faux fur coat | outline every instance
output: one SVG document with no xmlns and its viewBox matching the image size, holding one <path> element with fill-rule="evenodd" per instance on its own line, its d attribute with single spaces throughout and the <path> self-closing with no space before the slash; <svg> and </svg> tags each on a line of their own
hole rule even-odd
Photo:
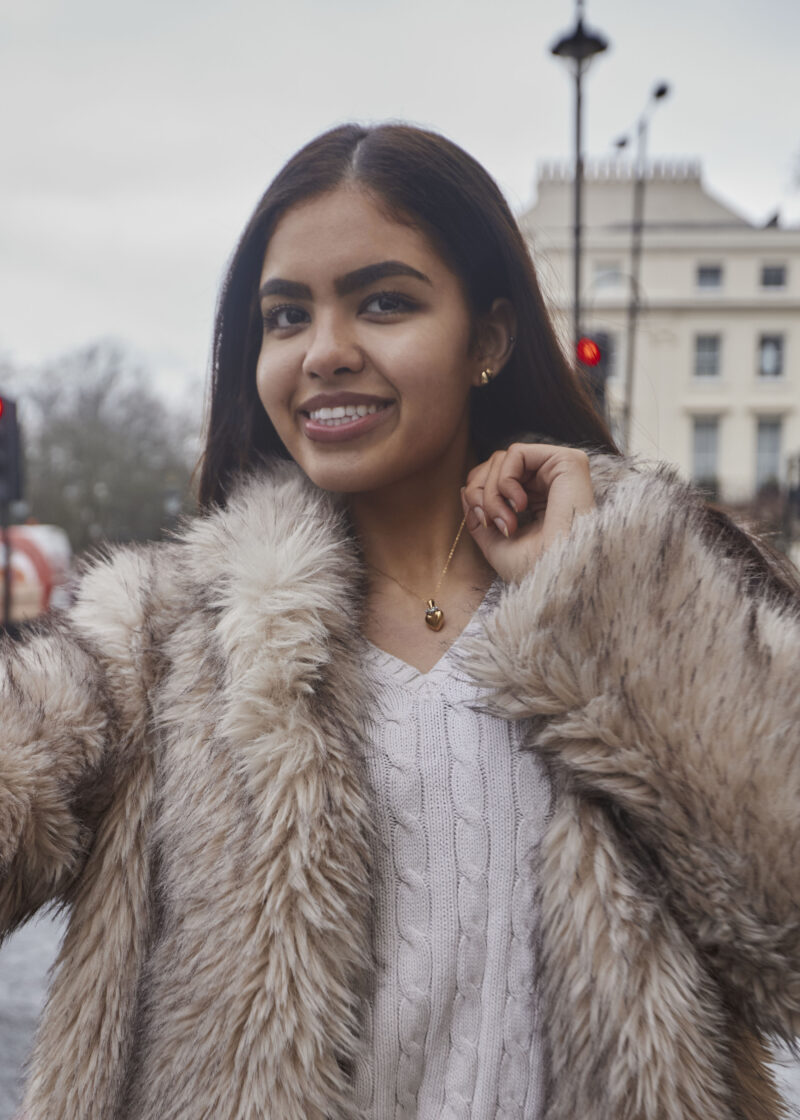
<svg viewBox="0 0 800 1120">
<path fill-rule="evenodd" d="M 356 1120 L 350 1074 L 371 967 L 370 803 L 361 758 L 362 716 L 366 703 L 359 663 L 359 561 L 342 511 L 288 464 L 244 484 L 225 509 L 193 521 L 176 542 L 118 551 L 89 568 L 72 611 L 21 643 L 4 645 L 0 753 L 0 930 L 10 931 L 46 902 L 64 903 L 71 917 L 33 1055 L 24 1108 L 32 1120 Z M 796 612 L 749 588 L 740 564 L 709 531 L 698 497 L 667 470 L 597 455 L 590 458 L 598 508 L 579 518 L 519 585 L 508 587 L 467 649 L 467 666 L 500 716 L 532 718 L 530 748 L 547 759 L 557 796 L 537 861 L 541 923 L 537 993 L 546 1029 L 546 1120 L 756 1120 L 781 1115 L 763 1064 L 762 1035 L 800 1035 L 800 623 Z"/>
</svg>

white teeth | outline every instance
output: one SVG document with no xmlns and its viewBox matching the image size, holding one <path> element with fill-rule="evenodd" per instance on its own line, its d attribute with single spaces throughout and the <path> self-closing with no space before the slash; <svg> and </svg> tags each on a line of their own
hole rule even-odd
<svg viewBox="0 0 800 1120">
<path fill-rule="evenodd" d="M 362 404 L 358 405 L 341 405 L 330 408 L 325 407 L 314 410 L 307 415 L 316 422 L 322 422 L 332 426 L 336 426 L 354 419 L 378 412 L 385 406 L 381 404 L 375 404 L 367 405 Z"/>
</svg>

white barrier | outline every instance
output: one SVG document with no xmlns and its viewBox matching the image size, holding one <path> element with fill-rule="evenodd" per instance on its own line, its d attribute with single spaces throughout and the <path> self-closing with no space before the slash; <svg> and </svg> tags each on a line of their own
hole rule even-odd
<svg viewBox="0 0 800 1120">
<path fill-rule="evenodd" d="M 55 606 L 64 605 L 68 594 L 67 588 L 70 576 L 71 550 L 67 534 L 59 527 L 47 525 L 23 525 L 10 527 L 9 532 L 11 551 L 11 622 L 17 624 L 34 618 Z M 4 593 L 5 567 L 5 549 L 0 541 L 0 604 Z"/>
</svg>

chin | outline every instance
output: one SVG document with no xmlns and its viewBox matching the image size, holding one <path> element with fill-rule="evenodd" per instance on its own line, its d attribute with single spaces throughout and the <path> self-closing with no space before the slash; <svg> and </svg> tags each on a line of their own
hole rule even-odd
<svg viewBox="0 0 800 1120">
<path fill-rule="evenodd" d="M 313 484 L 323 490 L 334 493 L 347 494 L 367 493 L 378 490 L 395 482 L 408 475 L 408 464 L 404 464 L 404 469 L 395 471 L 385 462 L 378 462 L 371 456 L 362 462 L 348 462 L 299 462 L 298 464 Z"/>
<path fill-rule="evenodd" d="M 371 492 L 380 489 L 392 481 L 391 479 L 378 478 L 374 472 L 306 471 L 305 472 L 312 483 L 321 489 L 332 493 L 345 494 L 354 494 Z"/>
</svg>

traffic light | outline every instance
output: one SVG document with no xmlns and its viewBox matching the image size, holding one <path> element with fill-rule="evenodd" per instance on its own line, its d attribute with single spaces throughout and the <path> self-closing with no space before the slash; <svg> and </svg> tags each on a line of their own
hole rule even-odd
<svg viewBox="0 0 800 1120">
<path fill-rule="evenodd" d="M 22 499 L 21 444 L 16 402 L 8 397 L 0 396 L 0 505 L 5 505 Z"/>
<path fill-rule="evenodd" d="M 577 355 L 579 366 L 587 376 L 588 384 L 600 410 L 606 413 L 606 396 L 605 389 L 606 381 L 612 372 L 613 350 L 613 342 L 610 335 L 603 331 L 595 331 L 591 335 L 581 337 L 577 344 Z"/>
</svg>

